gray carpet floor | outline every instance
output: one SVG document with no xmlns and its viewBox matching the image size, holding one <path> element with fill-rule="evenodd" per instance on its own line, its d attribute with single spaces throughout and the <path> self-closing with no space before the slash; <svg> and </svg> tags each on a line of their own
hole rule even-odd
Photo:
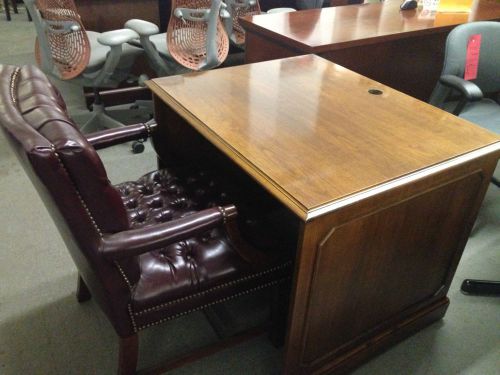
<svg viewBox="0 0 500 375">
<path fill-rule="evenodd" d="M 79 305 L 74 296 L 77 273 L 65 247 L 44 207 L 2 136 L 0 138 L 0 375 L 36 374 L 114 374 L 117 355 L 117 343 L 113 329 L 92 300 Z M 459 290 L 460 282 L 466 277 L 500 280 L 500 189 L 491 186 L 449 292 L 451 305 L 445 318 L 395 346 L 355 371 L 354 375 L 378 375 L 395 374 L 418 375 L 500 375 L 500 299 L 496 298 L 464 296 Z M 282 352 L 271 345 L 265 337 L 260 337 L 176 370 L 171 374 L 279 374 Z M 200 312 L 146 331 L 141 336 L 140 366 L 216 341 L 216 336 Z M 20 64 L 33 63 L 34 26 L 27 22 L 26 13 L 22 9 L 19 15 L 13 14 L 13 22 L 6 22 L 4 13 L 0 13 L 0 64 Z M 145 153 L 132 156 L 128 146 L 121 146 L 100 152 L 113 183 L 134 179 L 155 167 L 155 155 L 149 143 Z M 68 83 L 55 82 L 65 97 L 72 114 L 84 112 L 83 97 L 77 87 Z M 250 301 L 241 301 L 247 311 L 255 305 Z M 495 175 L 500 175 L 498 167 Z"/>
</svg>

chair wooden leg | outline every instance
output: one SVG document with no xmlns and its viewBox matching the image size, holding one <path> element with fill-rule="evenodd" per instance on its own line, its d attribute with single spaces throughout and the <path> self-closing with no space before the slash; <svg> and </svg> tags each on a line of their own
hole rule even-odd
<svg viewBox="0 0 500 375">
<path fill-rule="evenodd" d="M 124 338 L 119 337 L 119 350 L 118 371 L 118 375 L 132 375 L 136 373 L 137 364 L 138 360 L 138 346 L 139 342 L 137 333 L 135 335 Z"/>
<path fill-rule="evenodd" d="M 491 180 L 491 182 L 495 185 L 500 188 L 500 180 L 494 177 L 492 177 Z"/>
<path fill-rule="evenodd" d="M 90 299 L 91 298 L 91 294 L 87 286 L 79 274 L 77 288 L 76 294 L 77 300 L 80 303 L 84 302 Z"/>
<path fill-rule="evenodd" d="M 11 0 L 13 8 L 15 14 L 18 14 L 17 1 L 18 0 Z"/>
<path fill-rule="evenodd" d="M 8 2 L 10 0 L 3 0 L 3 3 L 6 14 L 7 21 L 11 21 L 10 8 L 10 6 Z"/>
</svg>

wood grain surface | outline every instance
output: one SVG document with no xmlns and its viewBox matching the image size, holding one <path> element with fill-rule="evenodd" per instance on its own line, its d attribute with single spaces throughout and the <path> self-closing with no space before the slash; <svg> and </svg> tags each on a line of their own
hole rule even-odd
<svg viewBox="0 0 500 375">
<path fill-rule="evenodd" d="M 153 92 L 185 118 L 189 123 L 301 217 L 307 217 L 310 212 L 362 191 L 381 185 L 494 143 L 499 147 L 498 137 L 465 121 L 316 56 L 304 56 L 181 76 L 154 79 L 147 84 Z M 381 90 L 381 95 L 369 94 L 372 89 Z"/>
<path fill-rule="evenodd" d="M 454 14 L 430 13 L 420 8 L 404 12 L 399 9 L 401 1 L 397 0 L 388 0 L 383 2 L 376 3 L 323 8 L 287 13 L 280 13 L 269 15 L 260 15 L 244 17 L 241 22 L 245 29 L 257 32 L 283 42 L 290 46 L 298 49 L 304 53 L 317 53 L 361 45 L 367 45 L 397 39 L 429 34 L 450 29 L 461 23 L 483 20 L 500 20 L 500 2 L 493 0 L 475 0 L 469 14 L 465 17 Z"/>
</svg>

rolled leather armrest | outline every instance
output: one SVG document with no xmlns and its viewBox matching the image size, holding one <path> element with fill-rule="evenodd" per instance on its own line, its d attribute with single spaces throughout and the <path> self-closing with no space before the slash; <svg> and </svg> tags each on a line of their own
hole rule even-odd
<svg viewBox="0 0 500 375">
<path fill-rule="evenodd" d="M 207 209 L 172 221 L 138 229 L 133 229 L 113 234 L 105 234 L 102 239 L 100 251 L 105 257 L 111 260 L 117 260 L 137 255 L 167 246 L 181 240 L 189 238 L 203 233 L 224 223 L 228 220 L 235 218 L 237 213 L 236 208 L 234 205 Z"/>
<path fill-rule="evenodd" d="M 96 150 L 101 149 L 126 142 L 140 139 L 144 139 L 150 136 L 151 133 L 156 129 L 157 125 L 154 120 L 147 123 L 140 123 L 118 128 L 108 129 L 87 134 L 86 137 L 89 142 Z"/>
<path fill-rule="evenodd" d="M 138 19 L 132 19 L 127 21 L 124 25 L 124 27 L 130 29 L 134 31 L 141 36 L 147 36 L 154 35 L 159 33 L 159 29 L 158 26 L 153 23 L 146 21 Z"/>
<path fill-rule="evenodd" d="M 97 39 L 99 43 L 111 47 L 120 45 L 131 41 L 139 38 L 139 35 L 134 31 L 130 29 L 120 29 L 101 33 Z"/>
<path fill-rule="evenodd" d="M 477 85 L 472 82 L 463 79 L 457 76 L 451 75 L 441 75 L 439 82 L 448 87 L 453 88 L 457 90 L 469 101 L 477 101 L 483 99 L 483 94 L 481 90 Z"/>
</svg>

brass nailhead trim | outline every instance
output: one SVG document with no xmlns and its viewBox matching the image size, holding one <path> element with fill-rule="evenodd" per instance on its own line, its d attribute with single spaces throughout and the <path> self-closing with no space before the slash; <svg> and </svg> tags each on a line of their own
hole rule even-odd
<svg viewBox="0 0 500 375">
<path fill-rule="evenodd" d="M 59 155 L 56 150 L 55 146 L 51 143 L 51 148 L 56 156 L 59 163 L 70 180 L 81 203 L 92 223 L 99 236 L 102 238 L 103 237 L 102 233 L 86 204 L 80 194 L 76 186 L 73 182 Z M 119 264 L 115 261 L 114 263 L 129 289 L 132 290 L 132 286 L 130 282 L 125 273 Z"/>
<path fill-rule="evenodd" d="M 128 307 L 128 311 L 132 324 L 134 332 L 135 333 L 139 332 L 138 331 L 136 323 L 133 316 L 132 309 L 130 304 L 128 304 L 127 307 Z"/>
<path fill-rule="evenodd" d="M 151 128 L 149 124 L 148 123 L 147 121 L 145 124 L 144 122 L 144 125 L 146 129 L 148 137 L 152 136 L 151 135 Z"/>
<path fill-rule="evenodd" d="M 135 316 L 139 316 L 143 314 L 148 313 L 152 311 L 159 310 L 164 307 L 186 301 L 187 300 L 198 297 L 211 292 L 215 290 L 221 289 L 227 286 L 233 285 L 243 281 L 249 280 L 258 277 L 275 271 L 286 267 L 290 265 L 292 261 L 288 261 L 288 262 L 265 271 L 255 274 L 251 275 L 219 285 L 204 291 L 184 297 L 180 298 L 179 299 L 151 307 L 144 310 L 140 311 L 134 313 Z"/>
<path fill-rule="evenodd" d="M 129 280 L 124 271 L 117 261 L 114 261 L 115 266 L 117 267 L 121 275 L 125 281 L 130 291 L 132 291 L 133 288 Z"/>
<path fill-rule="evenodd" d="M 218 206 L 218 210 L 219 210 L 223 217 L 223 223 L 226 224 L 227 220 L 227 213 L 224 207 L 220 206 Z"/>
<path fill-rule="evenodd" d="M 71 181 L 77 195 L 83 207 L 91 221 L 95 229 L 101 238 L 103 237 L 102 233 L 91 213 L 80 194 L 76 186 L 73 182 L 59 155 L 56 150 L 55 146 L 51 143 L 51 148 L 54 153 L 56 156 L 59 163 L 70 180 Z"/>
<path fill-rule="evenodd" d="M 20 68 L 18 66 L 14 71 L 11 76 L 10 85 L 10 94 L 13 104 L 17 106 L 17 99 L 15 95 L 15 90 L 17 83 L 18 77 L 20 72 Z"/>
<path fill-rule="evenodd" d="M 170 320 L 183 316 L 196 311 L 202 310 L 213 305 L 231 300 L 237 297 L 251 293 L 285 281 L 290 277 L 279 280 L 270 282 L 248 290 L 235 294 L 234 295 L 217 300 L 196 308 L 164 318 L 154 322 L 138 327 L 138 330 L 140 330 L 163 323 Z M 135 325 L 133 329 L 136 329 Z"/>
</svg>

